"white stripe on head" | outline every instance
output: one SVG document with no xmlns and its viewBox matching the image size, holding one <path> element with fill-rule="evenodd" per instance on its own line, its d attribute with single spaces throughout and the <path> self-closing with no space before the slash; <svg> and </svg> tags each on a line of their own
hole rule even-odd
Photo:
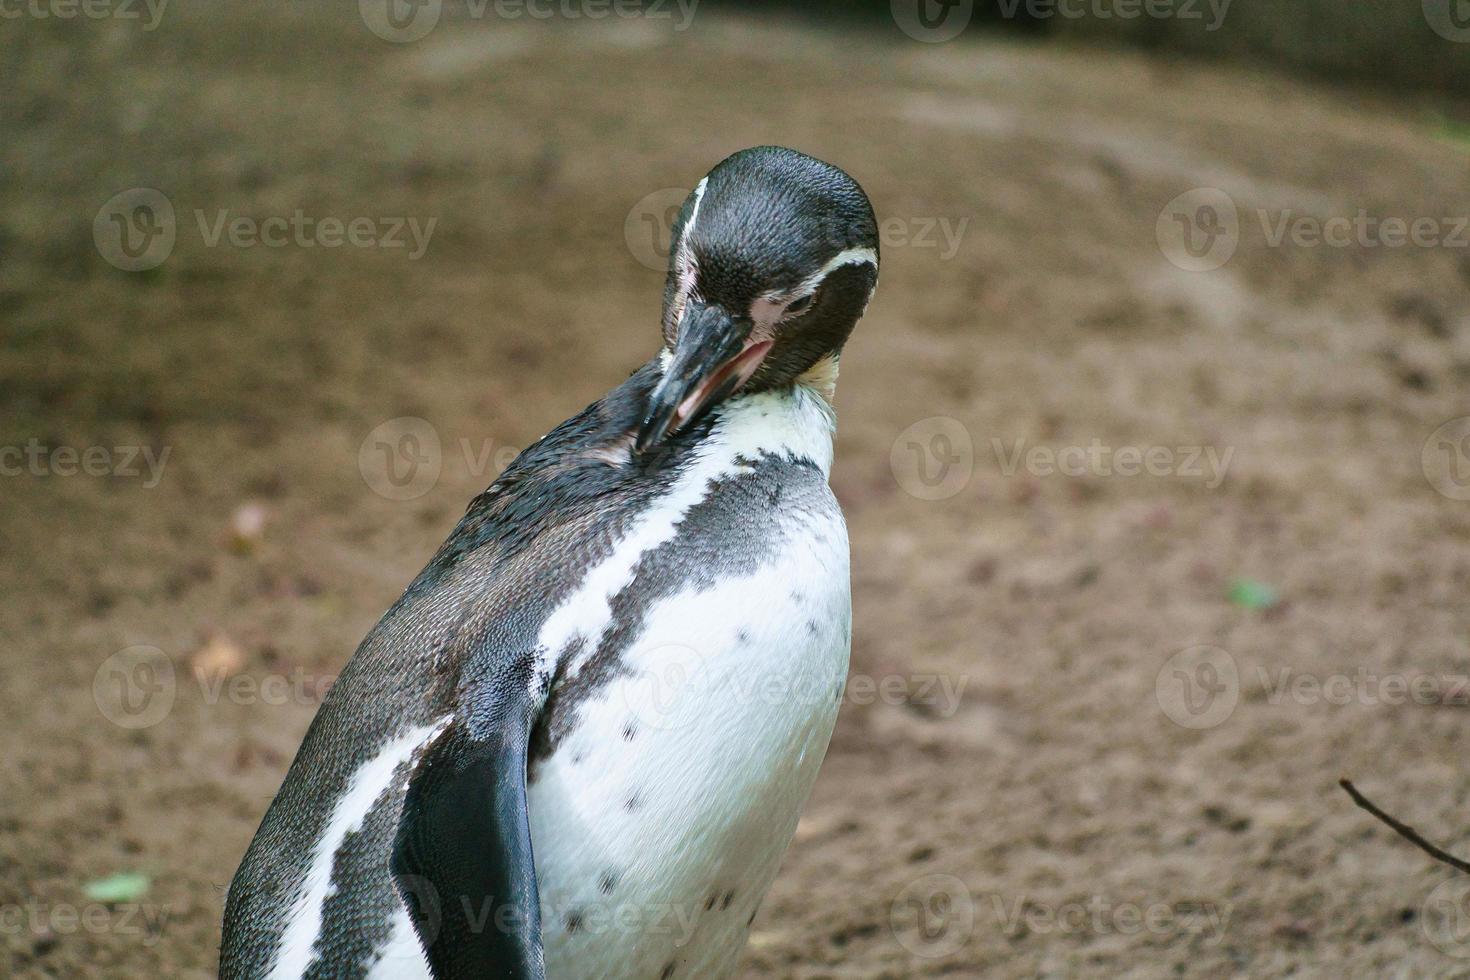
<svg viewBox="0 0 1470 980">
<path fill-rule="evenodd" d="M 868 247 L 857 247 L 844 250 L 825 263 L 822 268 L 790 290 L 767 293 L 755 300 L 749 314 L 755 322 L 754 336 L 764 336 L 781 320 L 787 307 L 795 301 L 815 293 L 827 277 L 836 269 L 850 265 L 871 264 L 877 271 L 878 261 L 876 250 Z"/>
<path fill-rule="evenodd" d="M 700 181 L 693 192 L 694 201 L 673 256 L 673 265 L 678 284 L 670 306 L 670 315 L 676 325 L 680 319 L 687 302 L 694 289 L 698 272 L 698 266 L 692 251 L 691 239 L 708 181 L 707 177 Z"/>
<path fill-rule="evenodd" d="M 831 272 L 846 265 L 867 264 L 873 265 L 876 271 L 878 264 L 876 251 L 869 247 L 857 247 L 845 250 L 832 258 L 816 273 L 791 292 L 791 298 L 797 298 L 814 292 Z"/>
</svg>

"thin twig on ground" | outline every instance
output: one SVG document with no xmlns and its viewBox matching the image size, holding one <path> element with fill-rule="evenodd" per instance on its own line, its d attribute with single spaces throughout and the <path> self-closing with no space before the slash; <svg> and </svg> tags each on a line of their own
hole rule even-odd
<svg viewBox="0 0 1470 980">
<path fill-rule="evenodd" d="M 1397 833 L 1437 860 L 1464 873 L 1470 874 L 1470 862 L 1460 859 L 1431 843 L 1411 827 L 1388 814 L 1369 800 L 1348 779 L 1340 779 L 1339 784 L 1350 796 L 1356 804 L 1386 824 Z"/>
</svg>

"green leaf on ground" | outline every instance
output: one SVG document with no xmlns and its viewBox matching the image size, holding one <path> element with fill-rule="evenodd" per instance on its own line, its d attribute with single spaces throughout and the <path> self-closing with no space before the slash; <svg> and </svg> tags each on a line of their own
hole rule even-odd
<svg viewBox="0 0 1470 980">
<path fill-rule="evenodd" d="M 93 901 L 102 902 L 124 902 L 136 900 L 146 894 L 151 884 L 150 879 L 147 875 L 133 872 L 122 872 L 88 882 L 83 889 L 86 896 Z"/>
<path fill-rule="evenodd" d="M 1232 583 L 1229 593 L 1230 600 L 1237 605 L 1250 609 L 1257 610 L 1269 609 L 1280 601 L 1277 592 L 1270 586 L 1260 582 L 1248 579 L 1238 579 Z"/>
</svg>

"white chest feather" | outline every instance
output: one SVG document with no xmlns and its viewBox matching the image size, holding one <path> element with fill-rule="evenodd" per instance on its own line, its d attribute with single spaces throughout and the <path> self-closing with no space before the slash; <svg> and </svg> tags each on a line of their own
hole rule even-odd
<svg viewBox="0 0 1470 980">
<path fill-rule="evenodd" d="M 540 885 L 548 976 L 590 978 L 723 977 L 734 969 L 750 921 L 778 867 L 828 744 L 847 667 L 851 632 L 846 527 L 828 495 L 824 507 L 746 514 L 750 521 L 769 522 L 778 546 L 751 566 L 673 590 L 648 606 L 615 676 L 580 704 L 575 725 L 537 772 L 529 794 L 531 828 Z M 798 415 L 822 410 L 806 392 L 798 398 L 744 400 L 741 417 L 728 420 L 698 468 L 668 494 L 646 522 L 678 525 L 681 515 L 718 483 L 760 454 L 817 456 L 823 481 L 831 450 L 791 441 L 823 428 Z M 594 616 L 577 622 L 577 632 L 596 637 L 607 621 Z M 588 608 L 608 605 L 586 594 L 572 599 Z M 607 564 L 635 563 L 619 548 Z"/>
</svg>

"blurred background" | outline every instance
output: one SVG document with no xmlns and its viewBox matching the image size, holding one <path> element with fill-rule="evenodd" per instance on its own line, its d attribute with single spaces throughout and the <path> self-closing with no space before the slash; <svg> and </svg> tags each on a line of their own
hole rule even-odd
<svg viewBox="0 0 1470 980">
<path fill-rule="evenodd" d="M 843 361 L 834 487 L 848 514 L 854 553 L 854 673 L 831 752 L 781 875 L 754 924 L 745 978 L 1470 976 L 1470 887 L 1356 810 L 1335 784 L 1343 776 L 1453 852 L 1470 854 L 1470 549 L 1470 6 L 1462 0 L 1042 0 L 750 3 L 680 0 L 297 3 L 0 0 L 0 644 L 0 974 L 17 977 L 211 977 L 224 888 L 333 675 L 483 487 L 524 447 L 652 356 L 672 208 L 715 162 L 745 145 L 785 143 L 841 165 L 868 189 L 882 221 L 883 282 Z"/>
</svg>

